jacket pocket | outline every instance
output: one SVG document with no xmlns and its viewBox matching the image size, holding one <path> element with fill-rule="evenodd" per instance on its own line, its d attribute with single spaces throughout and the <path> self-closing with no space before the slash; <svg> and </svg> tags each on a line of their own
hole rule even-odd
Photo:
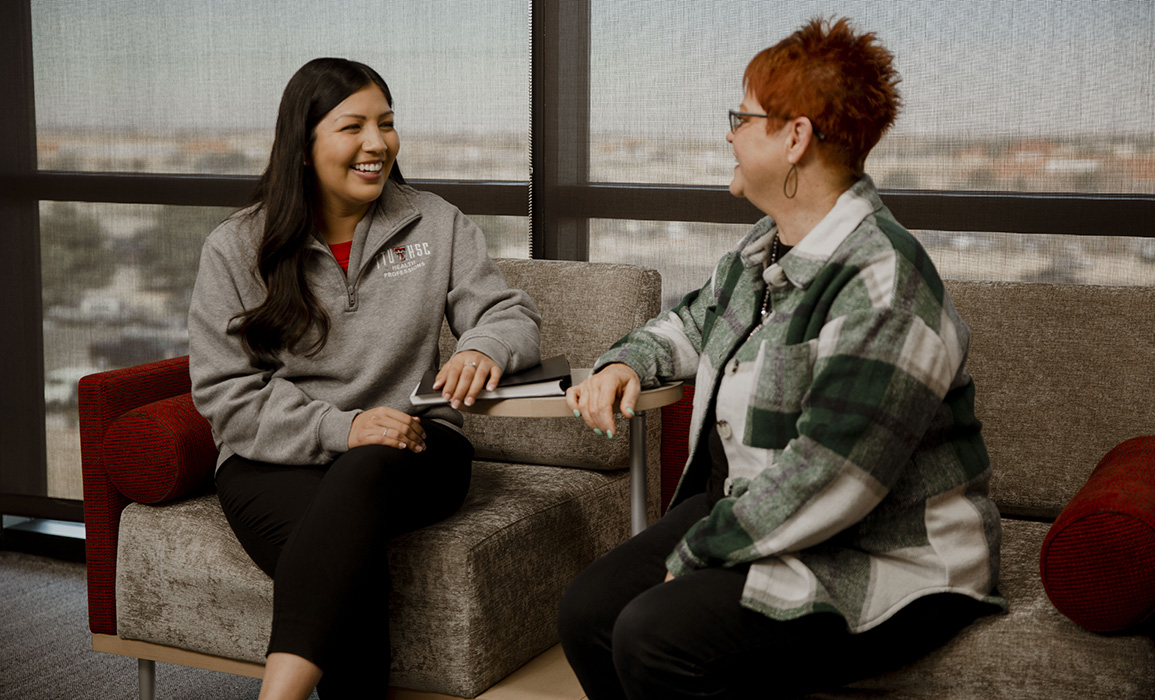
<svg viewBox="0 0 1155 700">
<path fill-rule="evenodd" d="M 754 385 L 747 411 L 744 442 L 752 447 L 767 449 L 783 449 L 790 440 L 797 436 L 797 424 L 812 382 L 813 372 L 813 359 L 817 351 L 817 339 L 809 342 L 793 345 L 775 345 L 764 343 L 758 354 Z"/>
</svg>

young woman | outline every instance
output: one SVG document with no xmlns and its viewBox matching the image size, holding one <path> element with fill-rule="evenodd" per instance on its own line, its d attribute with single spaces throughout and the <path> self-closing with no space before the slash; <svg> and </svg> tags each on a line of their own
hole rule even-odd
<svg viewBox="0 0 1155 700">
<path fill-rule="evenodd" d="M 969 337 L 925 251 L 884 206 L 864 168 L 865 157 L 897 116 L 899 101 L 891 55 L 869 34 L 858 34 L 842 19 L 834 23 L 814 21 L 754 58 L 744 73 L 746 93 L 726 135 L 737 161 L 730 190 L 768 214 L 722 259 L 707 285 L 624 339 L 597 361 L 595 375 L 568 393 L 571 406 L 592 429 L 611 430 L 614 399 L 628 413 L 642 385 L 697 376 L 688 463 L 666 516 L 588 568 L 568 589 L 559 615 L 563 648 L 590 699 L 785 698 L 839 686 L 910 661 L 946 640 L 976 617 L 1005 604 L 993 591 L 998 573 L 1000 530 L 997 510 L 987 496 L 990 469 L 974 408 L 974 383 L 964 367 Z"/>
<path fill-rule="evenodd" d="M 291 78 L 282 97 L 270 161 L 257 187 L 254 205 L 226 220 L 205 242 L 189 314 L 191 375 L 196 406 L 211 424 L 220 453 L 216 477 L 220 501 L 234 532 L 255 563 L 274 579 L 274 616 L 261 698 L 306 698 L 317 684 L 322 697 L 380 697 L 388 684 L 389 642 L 387 546 L 392 535 L 421 527 L 452 514 L 464 500 L 470 480 L 472 447 L 459 429 L 461 417 L 457 410 L 503 374 L 538 362 L 540 316 L 525 292 L 509 289 L 488 255 L 481 229 L 445 201 L 407 186 L 395 162 L 400 145 L 388 86 L 368 65 L 325 57 L 308 63 Z M 445 318 L 458 339 L 457 351 L 439 371 L 437 385 L 451 404 L 414 413 L 407 398 L 425 371 L 438 366 L 438 337 Z"/>
</svg>

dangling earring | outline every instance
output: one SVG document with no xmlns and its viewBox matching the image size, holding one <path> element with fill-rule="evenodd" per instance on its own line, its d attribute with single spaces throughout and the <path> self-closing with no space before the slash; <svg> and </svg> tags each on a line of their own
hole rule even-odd
<svg viewBox="0 0 1155 700">
<path fill-rule="evenodd" d="M 784 181 L 783 189 L 785 197 L 791 199 L 797 195 L 798 181 L 797 164 L 793 164 Z M 789 185 L 793 176 L 793 189 L 791 190 Z"/>
</svg>

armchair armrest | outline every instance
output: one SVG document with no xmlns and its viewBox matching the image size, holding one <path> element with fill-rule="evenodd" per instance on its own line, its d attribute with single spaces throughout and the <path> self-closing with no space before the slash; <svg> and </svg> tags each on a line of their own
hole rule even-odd
<svg viewBox="0 0 1155 700">
<path fill-rule="evenodd" d="M 105 438 L 110 426 L 126 413 L 155 402 L 190 392 L 191 386 L 188 371 L 188 360 L 187 356 L 86 376 L 79 381 L 79 417 L 86 531 L 86 547 L 90 630 L 95 633 L 116 634 L 115 597 L 116 553 L 121 512 L 133 500 L 115 485 L 109 466 L 110 458 L 105 449 Z"/>
</svg>

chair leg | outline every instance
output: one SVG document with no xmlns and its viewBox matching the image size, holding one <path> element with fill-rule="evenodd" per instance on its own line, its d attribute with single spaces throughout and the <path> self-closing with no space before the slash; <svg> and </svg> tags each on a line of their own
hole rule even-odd
<svg viewBox="0 0 1155 700">
<path fill-rule="evenodd" d="M 155 700 L 155 661 L 143 659 L 138 659 L 139 700 Z"/>
</svg>

